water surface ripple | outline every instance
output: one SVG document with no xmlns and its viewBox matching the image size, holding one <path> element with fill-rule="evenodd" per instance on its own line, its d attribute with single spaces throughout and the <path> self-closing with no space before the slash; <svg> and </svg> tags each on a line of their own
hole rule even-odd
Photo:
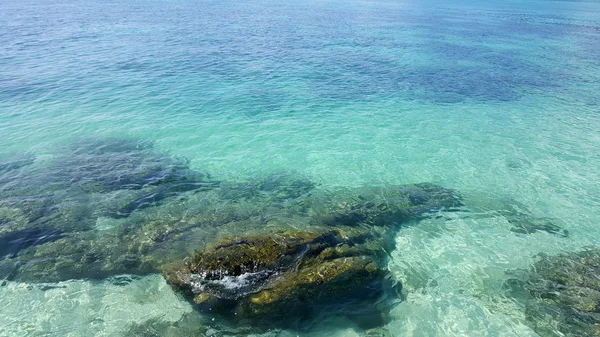
<svg viewBox="0 0 600 337">
<path fill-rule="evenodd" d="M 539 286 L 553 277 L 531 272 L 531 265 L 560 269 L 571 263 L 538 254 L 583 260 L 572 253 L 600 245 L 600 5 L 592 1 L 391 1 L 351 1 L 67 0 L 5 0 L 0 7 L 0 274 L 0 336 L 182 336 L 186 335 L 335 336 L 562 336 L 576 332 L 563 330 L 563 323 L 576 324 L 589 307 L 578 306 L 573 316 L 538 305 Z M 224 236 L 260 230 L 275 224 L 302 230 L 320 207 L 365 206 L 364 194 L 390 206 L 385 196 L 399 186 L 415 212 L 400 220 L 385 255 L 386 269 L 402 286 L 402 294 L 383 311 L 386 316 L 374 330 L 366 331 L 357 317 L 331 315 L 266 329 L 203 315 L 169 286 L 158 267 L 182 258 Z M 461 207 L 427 207 L 430 196 L 410 189 L 416 186 L 441 186 L 460 194 Z M 359 211 L 354 210 L 344 225 L 353 224 Z"/>
</svg>

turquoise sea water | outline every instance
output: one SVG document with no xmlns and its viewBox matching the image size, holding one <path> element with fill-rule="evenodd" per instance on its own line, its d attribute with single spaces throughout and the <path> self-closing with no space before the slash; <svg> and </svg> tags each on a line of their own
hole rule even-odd
<svg viewBox="0 0 600 337">
<path fill-rule="evenodd" d="M 189 167 L 219 180 L 240 181 L 284 171 L 309 177 L 322 188 L 431 182 L 460 191 L 472 212 L 445 213 L 399 230 L 388 267 L 402 283 L 407 298 L 395 306 L 385 327 L 393 336 L 539 336 L 527 324 L 522 308 L 501 292 L 507 270 L 529 267 L 539 252 L 554 254 L 600 244 L 600 3 L 580 1 L 443 1 L 332 1 L 54 0 L 50 1 L 10 0 L 0 3 L 0 163 L 32 158 L 31 167 L 42 168 L 82 141 L 124 138 L 152 142 L 155 153 L 189 159 Z M 175 294 L 160 275 L 153 274 L 116 282 L 114 277 L 100 280 L 76 279 L 41 284 L 9 279 L 0 287 L 0 336 L 125 336 L 132 325 L 157 320 L 172 323 L 193 312 L 192 306 Z M 566 236 L 542 232 L 516 234 L 500 211 L 508 205 L 519 205 L 538 217 L 550 218 L 570 233 Z M 258 335 L 357 336 L 363 334 L 351 321 L 320 322 L 310 331 L 269 331 Z M 33 178 L 9 167 L 0 176 L 5 189 Z M 105 236 L 115 224 L 102 215 L 93 215 L 94 230 Z M 208 334 L 220 334 L 217 321 Z"/>
</svg>

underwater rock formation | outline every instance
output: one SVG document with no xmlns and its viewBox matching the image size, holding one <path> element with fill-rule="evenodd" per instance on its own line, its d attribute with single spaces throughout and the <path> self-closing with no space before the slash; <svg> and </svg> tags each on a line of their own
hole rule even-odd
<svg viewBox="0 0 600 337">
<path fill-rule="evenodd" d="M 189 169 L 189 161 L 183 157 L 165 156 L 154 153 L 151 149 L 153 143 L 122 139 L 104 140 L 100 141 L 92 139 L 82 141 L 71 146 L 71 152 L 57 158 L 52 162 L 46 175 L 72 189 L 79 189 L 88 194 L 108 194 L 115 197 L 114 203 L 98 205 L 106 207 L 102 214 L 114 217 L 126 217 L 136 210 L 152 206 L 167 198 L 183 192 L 213 188 L 218 184 L 205 174 Z"/>
<path fill-rule="evenodd" d="M 53 163 L 51 173 L 56 180 L 78 187 L 87 192 L 97 192 L 104 193 L 119 190 L 138 190 L 152 186 L 169 185 L 175 191 L 183 191 L 195 189 L 203 186 L 207 177 L 203 174 L 189 169 L 189 162 L 185 158 L 169 156 L 156 155 L 150 151 L 151 144 L 122 140 L 105 140 L 97 142 L 87 140 L 72 146 L 72 152 L 57 158 Z"/>
<path fill-rule="evenodd" d="M 350 228 L 346 231 L 338 230 L 289 231 L 221 241 L 214 246 L 202 252 L 198 252 L 181 264 L 167 267 L 166 277 L 173 286 L 182 291 L 201 309 L 217 312 L 239 320 L 251 318 L 254 324 L 259 320 L 278 318 L 279 323 L 292 312 L 296 316 L 292 318 L 308 317 L 319 307 L 337 308 L 334 312 L 346 314 L 359 310 L 364 314 L 368 313 L 374 316 L 380 308 L 374 305 L 396 287 L 384 265 L 386 253 L 381 233 L 369 233 Z M 381 324 L 385 313 L 381 313 L 375 325 Z M 359 302 L 364 306 L 358 307 Z"/>
<path fill-rule="evenodd" d="M 235 185 L 222 183 L 220 187 L 199 193 L 182 200 L 177 198 L 122 219 L 106 220 L 113 226 L 106 230 L 90 230 L 69 233 L 43 245 L 30 247 L 13 258 L 0 263 L 17 266 L 10 278 L 30 282 L 46 282 L 77 278 L 101 278 L 122 273 L 141 274 L 159 271 L 163 265 L 182 260 L 196 250 L 200 250 L 221 240 L 237 236 L 249 236 L 258 237 L 278 232 L 295 230 L 309 232 L 340 229 L 357 231 L 363 235 L 379 235 L 387 240 L 391 239 L 401 223 L 412 217 L 418 217 L 430 212 L 460 206 L 460 197 L 452 191 L 428 184 L 423 184 L 374 188 L 349 188 L 332 191 L 321 189 L 308 189 L 306 184 L 296 184 L 305 193 L 293 192 L 300 197 L 293 199 L 281 198 L 282 192 L 276 188 L 269 192 L 252 192 L 250 197 L 239 197 L 246 194 L 248 189 L 246 183 L 240 193 L 235 192 Z M 281 189 L 288 189 L 290 179 L 286 179 Z M 390 247 L 379 241 L 377 249 L 384 247 Z M 223 188 L 227 190 L 224 198 Z"/>
<path fill-rule="evenodd" d="M 206 175 L 190 169 L 188 161 L 182 158 L 159 155 L 151 151 L 151 143 L 124 139 L 100 140 L 88 139 L 71 145 L 68 150 L 46 162 L 36 163 L 29 157 L 2 163 L 4 171 L 0 177 L 0 241 L 3 245 L 0 255 L 13 255 L 25 248 L 56 240 L 64 233 L 78 233 L 92 229 L 99 216 L 118 218 L 127 217 L 137 210 L 153 206 L 169 198 L 179 196 L 188 191 L 208 190 L 219 184 Z"/>
<path fill-rule="evenodd" d="M 428 183 L 415 184 L 379 187 L 343 188 L 335 189 L 318 194 L 314 193 L 306 198 L 300 199 L 290 207 L 300 214 L 310 217 L 312 223 L 340 226 L 356 226 L 360 225 L 381 226 L 397 225 L 410 220 L 415 220 L 433 213 L 444 210 L 453 210 L 462 206 L 461 197 L 456 191 Z"/>
<path fill-rule="evenodd" d="M 457 209 L 462 206 L 461 196 L 455 191 L 428 183 L 394 186 L 325 189 L 299 174 L 292 172 L 281 172 L 241 182 L 216 182 L 207 175 L 191 170 L 187 161 L 179 158 L 159 155 L 152 151 L 151 144 L 125 140 L 87 140 L 73 145 L 68 152 L 39 165 L 35 163 L 7 172 L 23 176 L 0 190 L 0 278 L 29 282 L 51 282 L 72 279 L 99 279 L 122 274 L 144 274 L 162 272 L 173 287 L 181 291 L 198 307 L 230 317 L 237 322 L 248 320 L 253 324 L 294 312 L 291 318 L 309 317 L 330 311 L 348 316 L 366 328 L 382 325 L 390 308 L 390 297 L 397 298 L 400 285 L 392 279 L 386 268 L 388 254 L 394 247 L 394 236 L 401 226 L 437 212 Z"/>
<path fill-rule="evenodd" d="M 271 317 L 285 318 L 289 312 L 309 314 L 319 308 L 344 307 L 348 315 L 357 309 L 375 325 L 382 324 L 387 311 L 384 305 L 376 306 L 382 299 L 397 291 L 399 287 L 391 278 L 386 266 L 388 254 L 394 247 L 394 235 L 403 222 L 433 212 L 461 206 L 460 197 L 453 191 L 431 184 L 416 184 L 381 188 L 338 189 L 334 191 L 314 192 L 297 199 L 270 219 L 266 217 L 260 228 L 251 227 L 219 240 L 185 259 L 164 267 L 165 275 L 170 284 L 181 291 L 201 309 L 226 314 L 238 320 Z M 281 211 L 289 212 L 287 217 L 281 217 Z"/>
<path fill-rule="evenodd" d="M 303 176 L 297 172 L 291 171 L 282 171 L 273 173 L 260 178 L 255 178 L 241 183 L 237 183 L 221 186 L 220 194 L 221 198 L 230 200 L 251 199 L 262 198 L 266 197 L 273 202 L 281 202 L 297 198 L 309 192 L 315 188 L 317 184 L 308 178 Z"/>
<path fill-rule="evenodd" d="M 43 215 L 54 211 L 47 210 L 50 206 L 48 198 L 24 197 L 26 198 L 12 198 L 0 199 L 0 257 L 8 255 L 14 255 L 22 249 L 32 246 L 41 244 L 55 240 L 61 236 L 62 230 L 48 225 L 46 219 L 42 219 Z M 59 214 L 55 213 L 51 216 L 58 220 L 62 220 Z"/>
<path fill-rule="evenodd" d="M 505 284 L 513 297 L 524 304 L 527 322 L 541 336 L 573 337 L 586 336 L 600 336 L 600 248 L 591 248 L 580 252 L 568 253 L 555 256 L 542 255 L 529 271 L 524 272 L 522 276 L 508 280 Z"/>
</svg>

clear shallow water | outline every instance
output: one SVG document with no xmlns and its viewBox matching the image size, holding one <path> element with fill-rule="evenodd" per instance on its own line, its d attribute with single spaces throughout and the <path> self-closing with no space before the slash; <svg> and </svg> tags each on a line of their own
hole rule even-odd
<svg viewBox="0 0 600 337">
<path fill-rule="evenodd" d="M 7 1 L 0 12 L 0 130 L 3 140 L 0 155 L 8 159 L 23 153 L 35 155 L 35 166 L 51 161 L 69 144 L 86 138 L 103 139 L 123 137 L 153 141 L 156 152 L 189 158 L 191 167 L 223 180 L 241 180 L 283 170 L 294 170 L 314 179 L 322 188 L 431 182 L 460 191 L 478 211 L 478 215 L 450 214 L 400 230 L 389 267 L 403 282 L 408 298 L 394 308 L 388 330 L 400 336 L 537 336 L 523 321 L 523 313 L 499 291 L 505 270 L 529 266 L 537 252 L 573 251 L 598 242 L 600 214 L 600 114 L 600 5 L 592 2 L 549 1 L 488 3 L 454 2 L 274 2 L 142 1 L 57 1 L 43 5 L 32 1 Z M 174 296 L 159 276 L 150 276 L 121 287 L 110 282 L 68 281 L 64 287 L 41 291 L 35 286 L 10 281 L 0 289 L 3 306 L 0 325 L 7 336 L 120 335 L 132 324 L 161 316 L 160 307 L 172 306 L 165 321 L 174 321 L 192 307 Z M 525 204 L 536 216 L 554 218 L 571 234 L 566 238 L 541 232 L 528 235 L 515 234 L 506 219 L 493 212 L 506 203 Z M 342 335 L 354 333 L 341 327 L 333 332 Z M 324 326 L 313 334 L 332 334 Z M 127 293 L 124 299 L 112 296 Z"/>
</svg>

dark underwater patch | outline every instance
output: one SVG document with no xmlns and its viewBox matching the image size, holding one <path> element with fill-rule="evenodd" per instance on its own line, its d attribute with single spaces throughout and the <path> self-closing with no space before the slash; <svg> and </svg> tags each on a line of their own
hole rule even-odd
<svg viewBox="0 0 600 337">
<path fill-rule="evenodd" d="M 2 163 L 0 195 L 0 221 L 3 227 L 0 231 L 0 239 L 4 242 L 3 255 L 17 253 L 21 250 L 55 240 L 61 236 L 55 233 L 84 232 L 91 229 L 99 216 L 127 217 L 135 211 L 158 205 L 166 199 L 194 191 L 211 189 L 218 185 L 205 174 L 190 169 L 188 159 L 157 154 L 153 151 L 151 142 L 132 139 L 84 139 L 70 145 L 51 160 L 36 164 L 32 157 L 19 158 Z"/>
<path fill-rule="evenodd" d="M 36 158 L 32 155 L 28 156 L 25 156 L 8 160 L 0 161 L 0 173 L 15 170 L 33 164 Z"/>
<path fill-rule="evenodd" d="M 13 257 L 21 250 L 32 246 L 39 245 L 59 239 L 62 234 L 54 229 L 31 228 L 27 228 L 8 232 L 4 234 L 0 232 L 0 258 L 7 255 Z M 0 223 L 0 227 L 5 225 Z"/>
<path fill-rule="evenodd" d="M 527 322 L 536 332 L 542 336 L 570 337 L 587 336 L 596 336 L 600 334 L 600 250 L 594 247 L 580 252 L 574 252 L 553 256 L 541 254 L 537 262 L 528 270 L 513 271 L 518 277 L 507 280 L 505 284 L 508 294 L 524 305 Z"/>
<path fill-rule="evenodd" d="M 532 234 L 540 232 L 544 232 L 565 237 L 569 237 L 569 231 L 563 227 L 563 223 L 558 219 L 536 215 L 534 211 L 530 209 L 530 207 L 511 198 L 497 198 L 487 205 L 482 209 L 475 207 L 469 210 L 475 214 L 486 217 L 490 216 L 495 217 L 503 217 L 510 225 L 509 231 L 520 234 Z M 479 201 L 489 202 L 483 196 Z"/>
<path fill-rule="evenodd" d="M 505 217 L 513 226 L 511 229 L 512 232 L 523 234 L 531 234 L 540 231 L 567 237 L 569 234 L 568 230 L 565 229 L 558 225 L 556 219 L 541 217 L 534 217 L 529 215 L 523 214 L 519 215 Z"/>
<path fill-rule="evenodd" d="M 386 13 L 386 20 L 393 22 L 400 32 L 418 26 L 418 34 L 410 37 L 408 42 L 389 43 L 385 38 L 379 38 L 371 32 L 359 29 L 348 35 L 334 29 L 337 49 L 318 49 L 313 56 L 310 73 L 302 75 L 309 81 L 311 90 L 317 95 L 329 99 L 352 102 L 365 100 L 372 96 L 395 97 L 400 99 L 426 101 L 437 103 L 484 102 L 506 102 L 515 101 L 535 90 L 552 91 L 565 88 L 572 72 L 554 66 L 548 60 L 564 53 L 563 49 L 550 45 L 535 49 L 525 48 L 521 42 L 527 39 L 557 40 L 566 34 L 572 34 L 569 28 L 553 24 L 556 20 L 569 22 L 569 18 L 484 12 L 484 16 L 495 17 L 493 21 L 482 21 L 459 12 L 443 9 L 440 15 L 432 16 L 414 12 L 408 14 Z M 403 59 L 403 55 L 420 55 L 420 60 Z M 493 42 L 497 41 L 506 42 L 501 46 Z"/>
<path fill-rule="evenodd" d="M 279 203 L 298 198 L 312 191 L 318 185 L 309 178 L 295 171 L 280 171 L 271 173 L 259 178 L 253 178 L 243 182 L 234 184 L 223 184 L 219 190 L 220 197 L 224 199 L 233 200 L 260 198 L 267 198 L 275 203 Z"/>
<path fill-rule="evenodd" d="M 262 115 L 278 111 L 283 108 L 287 98 L 283 91 L 264 88 L 254 88 L 243 92 L 242 92 L 236 105 L 241 107 L 246 115 L 250 117 L 259 117 Z"/>
<path fill-rule="evenodd" d="M 423 66 L 416 65 L 406 66 L 390 58 L 352 52 L 330 57 L 331 64 L 317 64 L 314 72 L 307 77 L 313 82 L 313 88 L 318 95 L 338 100 L 363 100 L 373 95 L 395 96 L 411 100 L 423 100 L 444 103 L 456 103 L 466 101 L 497 102 L 516 101 L 529 90 L 555 88 L 563 84 L 562 76 L 540 66 L 526 62 L 506 52 L 488 50 L 483 47 L 475 51 L 459 45 L 433 43 L 428 53 L 431 57 L 431 65 Z"/>
<path fill-rule="evenodd" d="M 52 81 L 47 81 L 45 82 L 41 81 L 25 80 L 21 78 L 0 78 L 0 85 L 2 89 L 0 91 L 0 99 L 8 101 L 13 100 L 21 101 L 36 100 L 51 94 L 59 89 L 59 85 Z"/>
<path fill-rule="evenodd" d="M 78 187 L 87 192 L 95 192 L 104 193 L 122 189 L 130 189 L 135 190 L 147 187 L 191 181 L 200 182 L 205 178 L 203 174 L 188 169 L 189 163 L 187 159 L 179 157 L 156 155 L 149 151 L 151 144 L 143 142 L 118 140 L 100 141 L 86 141 L 73 145 L 71 152 L 63 156 L 57 157 L 50 169 L 54 179 L 72 187 Z"/>
</svg>

